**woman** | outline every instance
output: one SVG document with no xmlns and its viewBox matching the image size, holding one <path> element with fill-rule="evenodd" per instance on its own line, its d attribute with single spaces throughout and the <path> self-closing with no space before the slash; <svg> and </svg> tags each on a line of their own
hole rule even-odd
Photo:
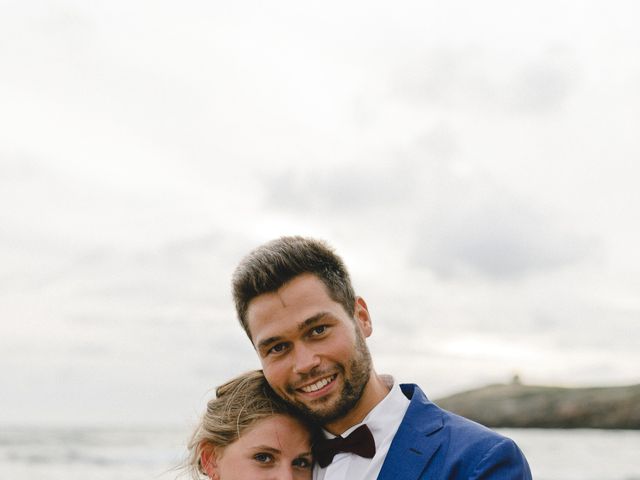
<svg viewBox="0 0 640 480">
<path fill-rule="evenodd" d="M 202 475 L 215 480 L 252 480 L 283 479 L 310 480 L 312 472 L 311 428 L 273 393 L 261 371 L 253 371 L 238 377 L 217 388 L 216 398 L 208 402 L 207 410 L 188 444 L 189 454 L 188 467 L 194 479 L 201 479 Z"/>
</svg>

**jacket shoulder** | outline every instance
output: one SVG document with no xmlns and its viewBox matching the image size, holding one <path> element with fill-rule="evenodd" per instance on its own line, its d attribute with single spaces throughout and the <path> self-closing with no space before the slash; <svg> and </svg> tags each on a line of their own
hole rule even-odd
<svg viewBox="0 0 640 480">
<path fill-rule="evenodd" d="M 401 385 L 403 392 L 410 400 L 410 405 L 402 424 L 406 427 L 399 429 L 398 435 L 409 428 L 422 434 L 413 437 L 413 441 L 419 440 L 424 443 L 437 443 L 439 446 L 429 468 L 439 472 L 439 478 L 457 478 L 474 479 L 478 478 L 523 479 L 531 479 L 528 465 L 523 454 L 512 440 L 482 425 L 443 409 L 431 402 L 416 384 Z M 497 476 L 485 475 L 489 471 L 497 471 Z"/>
</svg>

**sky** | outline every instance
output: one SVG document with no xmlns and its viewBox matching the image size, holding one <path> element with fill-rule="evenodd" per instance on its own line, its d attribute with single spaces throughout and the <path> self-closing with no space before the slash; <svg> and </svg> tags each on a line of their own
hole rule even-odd
<svg viewBox="0 0 640 480">
<path fill-rule="evenodd" d="M 262 243 L 282 235 L 301 234 L 328 240 L 348 264 L 357 293 L 367 300 L 375 331 L 368 340 L 377 372 L 393 374 L 398 381 L 419 383 L 431 399 L 520 375 L 524 383 L 578 386 L 640 383 L 640 163 L 640 32 L 636 26 L 640 6 L 635 1 L 441 2 L 221 2 L 2 0 L 0 4 L 0 378 L 0 424 L 59 425 L 183 425 L 194 420 L 218 383 L 260 364 L 236 319 L 230 292 L 231 273 L 245 254 Z"/>
</svg>

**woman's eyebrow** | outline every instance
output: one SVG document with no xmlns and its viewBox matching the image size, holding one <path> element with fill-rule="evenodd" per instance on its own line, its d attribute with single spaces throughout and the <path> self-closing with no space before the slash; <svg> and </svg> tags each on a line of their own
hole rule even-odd
<svg viewBox="0 0 640 480">
<path fill-rule="evenodd" d="M 280 454 L 281 452 L 280 450 L 271 446 L 265 445 L 257 445 L 255 446 L 249 447 L 254 450 L 258 450 L 262 452 L 274 453 L 275 454 Z M 297 458 L 308 456 L 312 456 L 312 451 L 310 450 L 296 455 L 296 459 Z"/>
<path fill-rule="evenodd" d="M 262 452 L 266 452 L 278 454 L 282 452 L 278 449 L 271 446 L 265 445 L 257 445 L 250 448 L 253 450 L 258 450 Z"/>
</svg>

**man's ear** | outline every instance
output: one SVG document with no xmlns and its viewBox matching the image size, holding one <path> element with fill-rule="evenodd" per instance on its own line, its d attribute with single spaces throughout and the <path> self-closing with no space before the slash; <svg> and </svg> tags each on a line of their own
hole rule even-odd
<svg viewBox="0 0 640 480">
<path fill-rule="evenodd" d="M 215 480 L 220 480 L 219 478 L 217 460 L 216 456 L 217 452 L 215 447 L 207 443 L 203 447 L 201 451 L 200 460 L 201 469 L 210 479 Z"/>
<path fill-rule="evenodd" d="M 362 297 L 356 297 L 354 313 L 354 318 L 358 327 L 359 327 L 362 333 L 365 338 L 370 336 L 373 330 L 372 328 L 372 324 L 367 305 L 365 301 Z"/>
</svg>

